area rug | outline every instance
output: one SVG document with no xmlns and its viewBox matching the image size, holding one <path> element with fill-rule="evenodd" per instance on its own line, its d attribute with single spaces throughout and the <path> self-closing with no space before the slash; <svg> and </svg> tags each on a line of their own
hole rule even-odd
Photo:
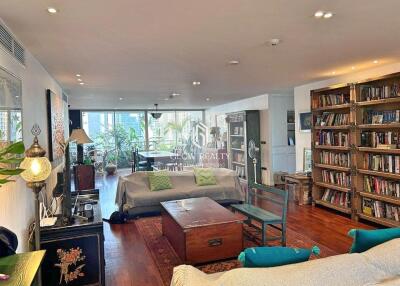
<svg viewBox="0 0 400 286">
<path fill-rule="evenodd" d="M 171 280 L 174 267 L 183 264 L 182 260 L 178 256 L 170 244 L 167 238 L 162 235 L 161 216 L 153 217 L 142 218 L 135 220 L 136 226 L 142 236 L 151 255 L 154 261 L 157 266 L 164 284 L 166 286 L 170 285 Z M 310 248 L 315 245 L 319 247 L 321 251 L 320 257 L 325 257 L 339 254 L 334 251 L 289 228 L 287 228 L 287 246 L 291 247 Z M 240 265 L 235 258 L 228 260 L 205 264 L 196 267 L 206 273 L 214 273 L 229 270 L 240 267 Z M 249 227 L 245 226 L 244 231 L 245 233 L 244 246 L 249 247 L 256 246 L 256 244 L 260 239 L 260 233 Z M 274 242 L 269 242 L 268 245 L 279 245 L 278 241 Z M 268 234 L 277 235 L 278 231 L 272 231 Z M 312 256 L 311 259 L 315 259 L 317 257 Z"/>
</svg>

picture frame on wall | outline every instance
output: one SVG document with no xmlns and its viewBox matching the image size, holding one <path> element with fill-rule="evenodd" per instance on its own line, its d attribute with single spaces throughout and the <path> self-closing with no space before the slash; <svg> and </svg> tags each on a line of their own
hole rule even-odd
<svg viewBox="0 0 400 286">
<path fill-rule="evenodd" d="M 61 162 L 64 155 L 64 146 L 66 139 L 68 135 L 68 125 L 65 123 L 68 122 L 68 100 L 66 94 L 59 95 L 47 88 L 46 93 L 47 108 L 48 134 L 48 145 L 49 151 L 48 153 L 50 162 L 56 163 Z"/>
<path fill-rule="evenodd" d="M 312 153 L 311 148 L 304 148 L 303 155 L 303 172 L 307 173 L 312 171 Z"/>
<path fill-rule="evenodd" d="M 300 112 L 299 115 L 299 128 L 300 132 L 311 132 L 312 120 L 312 113 L 310 112 Z"/>
</svg>

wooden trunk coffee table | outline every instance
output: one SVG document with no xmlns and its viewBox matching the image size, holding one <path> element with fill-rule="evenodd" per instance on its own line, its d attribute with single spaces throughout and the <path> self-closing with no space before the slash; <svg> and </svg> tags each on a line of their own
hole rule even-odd
<svg viewBox="0 0 400 286">
<path fill-rule="evenodd" d="M 237 256 L 243 249 L 243 220 L 228 210 L 209 198 L 205 197 L 201 198 L 197 198 L 174 201 L 161 202 L 162 208 L 162 232 L 166 236 L 180 258 L 187 264 L 196 264 L 225 259 Z"/>
</svg>

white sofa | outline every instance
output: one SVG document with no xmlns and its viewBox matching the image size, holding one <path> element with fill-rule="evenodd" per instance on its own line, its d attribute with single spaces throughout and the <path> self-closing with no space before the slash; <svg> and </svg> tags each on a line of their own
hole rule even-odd
<svg viewBox="0 0 400 286">
<path fill-rule="evenodd" d="M 217 184 L 208 186 L 198 186 L 195 181 L 194 170 L 184 171 L 167 171 L 173 185 L 172 189 L 156 191 L 150 191 L 148 177 L 148 172 L 138 172 L 125 176 L 119 178 L 116 197 L 116 201 L 121 211 L 127 212 L 130 217 L 134 217 L 143 214 L 154 212 L 159 212 L 161 208 L 160 202 L 172 200 L 176 200 L 188 198 L 203 197 L 208 197 L 222 204 L 236 203 L 245 199 L 236 173 L 232 170 L 221 168 L 212 168 L 214 174 L 217 180 Z"/>
<path fill-rule="evenodd" d="M 389 286 L 400 285 L 400 237 L 377 246 L 363 253 L 357 254 L 345 254 L 323 258 L 301 263 L 284 266 L 269 268 L 239 268 L 225 272 L 208 275 L 193 267 L 188 265 L 183 265 L 175 267 L 173 276 L 171 286 L 231 286 L 235 285 L 242 286 L 363 286 L 382 285 Z"/>
</svg>

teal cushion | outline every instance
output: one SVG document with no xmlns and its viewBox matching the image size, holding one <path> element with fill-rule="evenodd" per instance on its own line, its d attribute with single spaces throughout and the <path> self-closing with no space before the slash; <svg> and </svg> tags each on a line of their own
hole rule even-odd
<svg viewBox="0 0 400 286">
<path fill-rule="evenodd" d="M 320 252 L 318 247 L 315 246 L 311 249 L 296 248 L 282 247 L 255 247 L 246 249 L 239 255 L 238 259 L 244 267 L 256 268 L 254 267 L 272 267 L 290 264 L 303 262 L 308 260 L 312 253 L 319 256 Z"/>
<path fill-rule="evenodd" d="M 217 183 L 217 181 L 212 169 L 206 168 L 194 168 L 195 180 L 196 178 L 196 184 L 199 186 L 216 185 Z"/>
<path fill-rule="evenodd" d="M 385 242 L 396 238 L 400 238 L 400 228 L 389 228 L 387 229 L 369 230 L 357 229 L 353 229 L 349 231 L 348 235 L 353 238 L 353 243 L 350 250 L 350 253 L 360 253 L 365 251 L 373 247 Z"/>
<path fill-rule="evenodd" d="M 151 191 L 156 191 L 168 189 L 172 189 L 172 185 L 170 177 L 169 177 L 167 172 L 163 171 L 157 171 L 155 172 L 148 172 L 148 176 L 150 188 Z"/>
</svg>

